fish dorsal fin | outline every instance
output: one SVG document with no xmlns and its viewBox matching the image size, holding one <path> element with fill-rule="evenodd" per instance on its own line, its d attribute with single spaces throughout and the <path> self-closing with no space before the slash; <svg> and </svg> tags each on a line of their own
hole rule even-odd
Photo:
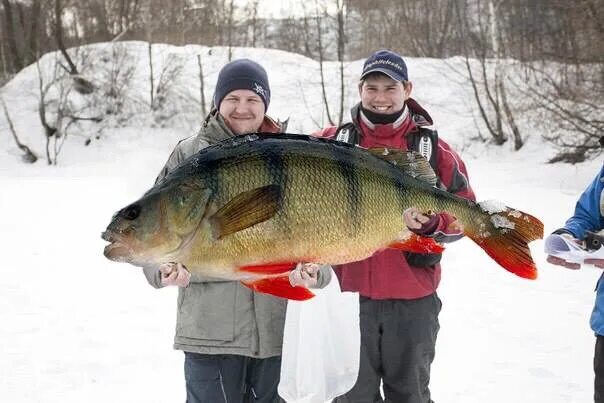
<svg viewBox="0 0 604 403">
<path fill-rule="evenodd" d="M 397 166 L 407 174 L 417 179 L 428 183 L 434 186 L 437 184 L 437 178 L 430 164 L 419 152 L 408 150 L 401 150 L 380 147 L 376 148 L 369 148 L 368 151 L 375 156 L 385 160 Z"/>
<path fill-rule="evenodd" d="M 253 189 L 239 194 L 228 202 L 209 218 L 215 240 L 223 237 L 245 229 L 269 219 L 275 215 L 280 207 L 281 195 L 281 191 L 278 185 L 272 185 L 265 186 Z"/>
</svg>

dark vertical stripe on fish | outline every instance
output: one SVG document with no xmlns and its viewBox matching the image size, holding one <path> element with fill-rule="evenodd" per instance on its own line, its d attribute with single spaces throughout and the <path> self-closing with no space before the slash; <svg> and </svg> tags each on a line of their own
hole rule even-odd
<svg viewBox="0 0 604 403">
<path fill-rule="evenodd" d="M 350 214 L 352 225 L 348 230 L 352 232 L 350 235 L 354 235 L 360 232 L 362 215 L 361 214 L 361 188 L 357 170 L 353 168 L 355 167 L 354 155 L 351 153 L 342 152 L 338 147 L 332 146 L 330 148 L 339 172 L 344 181 L 346 188 L 346 196 L 348 209 L 348 213 Z"/>
<path fill-rule="evenodd" d="M 286 198 L 290 195 L 286 195 L 289 189 L 287 185 L 288 177 L 287 165 L 283 157 L 283 150 L 279 147 L 272 146 L 265 149 L 263 153 L 263 159 L 270 183 L 280 186 L 281 192 L 281 198 L 279 201 L 280 214 L 277 215 L 283 220 L 279 224 L 283 226 L 285 233 L 290 233 L 289 228 L 289 222 L 286 209 L 282 209 Z"/>
<path fill-rule="evenodd" d="M 201 170 L 206 177 L 205 183 L 211 191 L 210 199 L 216 200 L 219 195 L 221 181 L 220 178 L 220 160 L 212 161 L 208 164 L 206 166 L 204 170 Z"/>
<path fill-rule="evenodd" d="M 395 190 L 401 214 L 409 206 L 409 197 L 408 190 L 403 177 L 401 168 L 392 163 L 387 163 L 387 176 Z"/>
</svg>

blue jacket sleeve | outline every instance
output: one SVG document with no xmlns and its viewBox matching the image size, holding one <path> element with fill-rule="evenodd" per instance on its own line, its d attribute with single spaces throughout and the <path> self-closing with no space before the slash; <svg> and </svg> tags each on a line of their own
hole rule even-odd
<svg viewBox="0 0 604 403">
<path fill-rule="evenodd" d="M 585 236 L 585 231 L 598 231 L 604 228 L 604 221 L 601 210 L 601 200 L 604 196 L 602 193 L 604 188 L 604 166 L 600 172 L 592 182 L 585 190 L 577 202 L 573 216 L 567 220 L 564 229 L 571 233 L 576 239 L 583 239 Z"/>
</svg>

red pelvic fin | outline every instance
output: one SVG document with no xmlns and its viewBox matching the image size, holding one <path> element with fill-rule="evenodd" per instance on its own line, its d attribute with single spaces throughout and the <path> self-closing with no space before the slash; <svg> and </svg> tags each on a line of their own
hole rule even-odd
<svg viewBox="0 0 604 403">
<path fill-rule="evenodd" d="M 416 234 L 411 233 L 411 235 L 407 239 L 390 244 L 388 247 L 389 248 L 397 249 L 409 252 L 420 253 L 426 254 L 429 253 L 441 253 L 444 251 L 444 247 L 433 239 L 432 238 L 422 237 Z"/>
<path fill-rule="evenodd" d="M 287 299 L 300 301 L 307 300 L 315 296 L 314 294 L 305 287 L 293 287 L 290 283 L 288 274 L 283 276 L 263 279 L 252 281 L 242 281 L 243 284 L 254 291 L 268 294 Z"/>
<path fill-rule="evenodd" d="M 530 279 L 537 279 L 537 268 L 532 258 L 528 243 L 534 240 L 543 238 L 544 227 L 542 222 L 538 219 L 530 215 L 517 210 L 507 209 L 503 212 L 496 213 L 513 224 L 506 227 L 498 227 L 499 232 L 495 234 L 490 234 L 486 236 L 472 231 L 464 231 L 466 235 L 476 243 L 492 258 L 503 267 L 507 270 L 523 278 Z"/>
<path fill-rule="evenodd" d="M 291 262 L 283 262 L 279 263 L 273 263 L 260 265 L 248 266 L 239 267 L 238 271 L 242 271 L 259 274 L 278 274 L 288 272 L 296 267 L 297 263 Z"/>
</svg>

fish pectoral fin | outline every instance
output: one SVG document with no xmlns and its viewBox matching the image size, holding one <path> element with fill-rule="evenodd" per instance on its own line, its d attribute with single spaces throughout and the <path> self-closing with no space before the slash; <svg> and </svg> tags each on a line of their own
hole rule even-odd
<svg viewBox="0 0 604 403">
<path fill-rule="evenodd" d="M 278 274 L 288 272 L 292 270 L 296 267 L 297 263 L 293 262 L 283 262 L 281 263 L 275 263 L 260 265 L 248 266 L 244 266 L 237 269 L 237 271 L 241 271 L 259 274 Z"/>
<path fill-rule="evenodd" d="M 437 184 L 437 177 L 429 162 L 418 152 L 409 150 L 400 150 L 381 147 L 377 147 L 375 148 L 369 148 L 368 151 L 375 156 L 385 160 L 397 166 L 407 174 L 417 179 L 428 183 L 434 186 Z"/>
<path fill-rule="evenodd" d="M 444 247 L 432 238 L 423 237 L 412 233 L 409 237 L 403 240 L 398 241 L 388 245 L 388 248 L 397 249 L 409 252 L 427 254 L 441 253 L 444 251 Z"/>
<path fill-rule="evenodd" d="M 279 186 L 273 184 L 241 193 L 236 196 L 218 210 L 209 219 L 215 239 L 220 239 L 225 236 L 240 231 L 267 220 L 274 216 L 280 208 L 281 202 L 281 191 Z"/>
<path fill-rule="evenodd" d="M 300 301 L 307 300 L 315 296 L 314 294 L 305 287 L 293 287 L 290 283 L 288 274 L 277 277 L 269 278 L 252 281 L 241 281 L 242 284 L 254 291 L 292 300 L 296 300 Z"/>
</svg>

